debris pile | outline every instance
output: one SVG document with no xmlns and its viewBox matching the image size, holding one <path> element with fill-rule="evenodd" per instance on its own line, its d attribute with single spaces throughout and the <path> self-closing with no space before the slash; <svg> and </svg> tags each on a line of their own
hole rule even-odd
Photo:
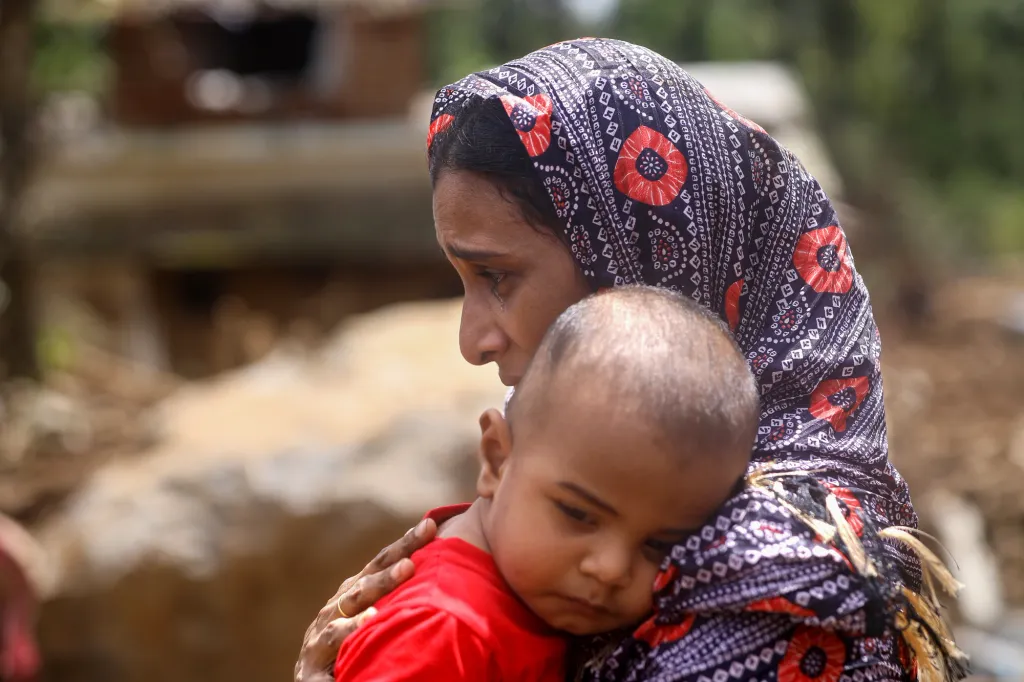
<svg viewBox="0 0 1024 682">
<path fill-rule="evenodd" d="M 927 332 L 911 337 L 883 333 L 883 374 L 886 384 L 890 450 L 892 458 L 907 479 L 924 524 L 935 531 L 935 516 L 942 513 L 942 506 L 929 502 L 937 495 L 952 495 L 978 508 L 984 521 L 984 536 L 997 561 L 1007 603 L 1024 608 L 1024 360 L 1024 336 L 1005 323 L 1006 304 L 1020 289 L 1007 283 L 980 281 L 953 285 L 936 300 L 937 320 Z"/>
<path fill-rule="evenodd" d="M 31 522 L 53 509 L 93 471 L 113 457 L 142 451 L 159 439 L 159 423 L 152 418 L 151 408 L 172 393 L 180 382 L 175 377 L 133 364 L 93 347 L 83 344 L 76 348 L 76 363 L 61 371 L 49 374 L 44 382 L 12 381 L 0 386 L 0 511 L 22 521 Z"/>
</svg>

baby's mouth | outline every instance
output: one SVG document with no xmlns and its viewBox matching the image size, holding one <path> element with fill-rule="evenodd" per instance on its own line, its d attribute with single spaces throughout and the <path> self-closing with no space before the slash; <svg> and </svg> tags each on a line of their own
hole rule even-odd
<svg viewBox="0 0 1024 682">
<path fill-rule="evenodd" d="M 589 617 L 606 617 L 611 614 L 610 610 L 603 605 L 589 600 L 573 597 L 565 597 L 565 600 L 572 605 L 574 609 Z"/>
</svg>

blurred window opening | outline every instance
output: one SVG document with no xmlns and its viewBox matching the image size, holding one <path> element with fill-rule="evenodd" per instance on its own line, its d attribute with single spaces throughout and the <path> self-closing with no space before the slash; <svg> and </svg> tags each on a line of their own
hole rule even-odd
<svg viewBox="0 0 1024 682">
<path fill-rule="evenodd" d="M 274 14 L 249 17 L 180 17 L 172 19 L 172 25 L 190 59 L 191 72 L 185 84 L 187 101 L 195 108 L 212 112 L 235 112 L 243 114 L 261 114 L 269 111 L 290 93 L 316 89 L 318 53 L 323 26 L 316 16 L 298 13 Z"/>
<path fill-rule="evenodd" d="M 176 290 L 176 297 L 178 302 L 184 310 L 191 314 L 201 317 L 210 317 L 224 290 L 224 273 L 217 271 L 193 271 L 185 270 L 176 273 L 172 280 Z"/>
<path fill-rule="evenodd" d="M 423 86 L 423 18 L 420 12 L 377 14 L 355 11 L 346 4 L 327 3 L 314 9 L 279 10 L 243 1 L 229 13 L 189 1 L 167 15 L 119 17 L 111 23 L 108 44 L 114 76 L 109 98 L 112 120 L 119 125 L 156 127 L 221 122 L 368 119 L 406 115 L 411 101 Z"/>
<path fill-rule="evenodd" d="M 314 16 L 295 13 L 234 22 L 229 20 L 200 21 L 187 19 L 176 19 L 174 23 L 185 43 L 197 59 L 199 68 L 203 70 L 226 70 L 242 76 L 259 76 L 291 82 L 300 81 L 310 65 L 318 24 Z"/>
</svg>

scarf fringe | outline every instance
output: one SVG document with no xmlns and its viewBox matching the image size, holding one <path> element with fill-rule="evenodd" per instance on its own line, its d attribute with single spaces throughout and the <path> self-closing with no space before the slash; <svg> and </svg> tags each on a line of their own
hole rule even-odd
<svg viewBox="0 0 1024 682">
<path fill-rule="evenodd" d="M 950 629 L 943 616 L 935 586 L 936 582 L 945 593 L 955 598 L 963 587 L 942 562 L 916 535 L 918 530 L 902 526 L 892 526 L 874 532 L 879 538 L 900 543 L 916 556 L 922 567 L 924 591 L 920 594 L 902 584 L 889 614 L 891 623 L 912 653 L 917 665 L 917 677 L 922 682 L 953 682 L 963 679 L 969 672 L 969 658 L 955 643 Z M 811 477 L 817 473 L 809 470 L 778 472 L 769 472 L 769 464 L 750 473 L 747 479 L 749 485 L 770 494 L 796 518 L 814 531 L 822 543 L 841 546 L 855 571 L 868 580 L 877 581 L 880 575 L 879 568 L 869 555 L 857 533 L 843 513 L 836 495 L 829 490 L 825 496 L 824 509 L 804 509 L 792 501 L 792 497 L 781 479 Z"/>
</svg>

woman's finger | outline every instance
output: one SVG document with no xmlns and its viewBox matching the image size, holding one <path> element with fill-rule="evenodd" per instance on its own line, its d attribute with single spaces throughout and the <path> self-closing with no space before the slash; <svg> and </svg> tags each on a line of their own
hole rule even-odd
<svg viewBox="0 0 1024 682">
<path fill-rule="evenodd" d="M 356 583 L 358 576 L 348 579 L 340 588 L 338 592 L 322 607 L 307 631 L 306 640 L 316 635 L 333 620 L 343 617 L 348 614 L 342 614 L 339 610 L 339 601 L 346 592 Z"/>
<path fill-rule="evenodd" d="M 340 642 L 376 611 L 371 608 L 374 603 L 413 575 L 415 567 L 408 557 L 434 539 L 437 531 L 436 523 L 430 519 L 424 519 L 399 540 L 383 550 L 357 575 L 344 581 L 333 596 L 321 609 L 307 630 L 295 671 L 295 682 L 317 682 L 316 678 L 329 668 Z"/>
<path fill-rule="evenodd" d="M 319 654 L 313 659 L 320 663 L 320 667 L 329 667 L 332 661 L 336 658 L 339 647 L 344 640 L 358 628 L 358 622 L 356 618 L 337 619 L 328 624 L 322 631 L 313 646 Z"/>
<path fill-rule="evenodd" d="M 413 563 L 410 559 L 402 558 L 387 570 L 366 575 L 359 579 L 352 588 L 345 592 L 335 606 L 340 612 L 336 616 L 341 615 L 352 617 L 358 615 L 373 605 L 376 601 L 393 591 L 396 587 L 410 578 L 414 574 L 415 568 Z"/>
<path fill-rule="evenodd" d="M 376 614 L 376 609 L 370 607 L 355 618 L 339 618 L 332 621 L 307 640 L 295 669 L 295 682 L 332 682 L 332 668 L 342 642 L 365 622 Z"/>
<path fill-rule="evenodd" d="M 355 576 L 346 579 L 331 598 L 320 610 L 310 627 L 310 631 L 319 631 L 330 622 L 341 617 L 351 617 L 357 615 L 410 576 L 409 567 L 405 565 L 393 576 L 371 581 L 367 590 L 364 578 L 383 572 L 401 559 L 409 557 L 413 553 L 433 540 L 437 531 L 436 523 L 431 519 L 425 519 L 411 529 L 400 539 L 383 550 Z M 355 588 L 363 580 L 362 586 Z M 355 594 L 349 594 L 355 589 Z"/>
<path fill-rule="evenodd" d="M 410 557 L 414 552 L 423 547 L 433 540 L 437 531 L 436 523 L 431 519 L 424 519 L 413 528 L 408 531 L 404 536 L 384 549 L 364 568 L 359 577 L 365 576 L 383 571 L 404 558 Z"/>
<path fill-rule="evenodd" d="M 332 665 L 337 655 L 340 643 L 358 627 L 355 619 L 337 619 L 312 632 L 308 631 L 298 660 L 295 667 L 294 682 L 321 682 L 332 678 L 331 671 Z"/>
<path fill-rule="evenodd" d="M 377 613 L 376 608 L 370 607 L 355 618 L 340 618 L 330 623 L 321 633 L 317 646 L 330 653 L 330 662 L 333 662 L 343 641 Z"/>
<path fill-rule="evenodd" d="M 339 601 L 344 594 L 351 589 L 364 574 L 365 570 L 345 580 L 339 587 L 335 593 L 320 610 L 307 631 L 307 640 L 312 632 L 318 632 L 330 622 L 341 617 L 338 608 Z"/>
</svg>

